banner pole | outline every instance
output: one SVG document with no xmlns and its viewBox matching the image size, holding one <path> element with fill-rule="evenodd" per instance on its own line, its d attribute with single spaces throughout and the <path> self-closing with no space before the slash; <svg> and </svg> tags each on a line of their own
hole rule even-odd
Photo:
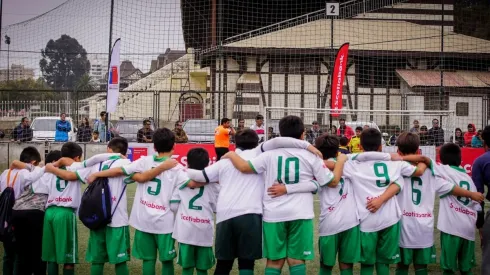
<svg viewBox="0 0 490 275">
<path fill-rule="evenodd" d="M 109 48 L 108 55 L 109 53 L 108 64 L 108 71 L 107 69 L 108 74 L 107 75 L 109 79 L 109 73 L 111 61 L 112 49 L 112 42 L 113 26 L 114 6 L 114 0 L 111 0 L 110 20 L 109 41 Z M 107 131 L 110 131 L 109 127 L 110 115 L 108 111 L 108 105 L 109 89 L 109 85 L 107 80 L 107 87 L 106 102 L 106 106 L 105 133 L 104 133 L 107 143 L 110 139 L 110 134 L 109 136 L 109 140 L 107 140 Z"/>
</svg>

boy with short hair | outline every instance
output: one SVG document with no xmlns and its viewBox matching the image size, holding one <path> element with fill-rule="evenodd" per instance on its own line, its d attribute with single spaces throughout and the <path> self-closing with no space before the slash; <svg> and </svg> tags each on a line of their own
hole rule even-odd
<svg viewBox="0 0 490 275">
<path fill-rule="evenodd" d="M 341 138 L 340 136 L 339 142 L 340 146 L 339 147 L 338 152 L 344 154 L 350 154 L 350 151 L 348 147 L 349 141 L 346 136 L 342 136 Z"/>
<path fill-rule="evenodd" d="M 477 218 L 477 212 L 482 210 L 480 205 L 470 199 L 447 194 L 441 197 L 437 227 L 441 232 L 440 238 L 441 244 L 441 257 L 440 264 L 444 274 L 453 274 L 458 270 L 463 274 L 472 274 L 471 270 L 475 265 L 475 226 Z M 436 172 L 452 183 L 472 192 L 476 192 L 477 190 L 471 178 L 461 166 L 461 150 L 458 145 L 451 143 L 447 143 L 442 146 L 440 150 L 440 158 L 443 165 L 437 165 Z"/>
<path fill-rule="evenodd" d="M 483 201 L 483 194 L 476 192 L 471 192 L 460 187 L 442 178 L 434 173 L 434 169 L 427 169 L 424 174 L 419 177 L 404 178 L 404 183 L 405 187 L 397 197 L 403 214 L 401 221 L 400 247 L 401 261 L 398 265 L 396 275 L 408 275 L 408 271 L 409 265 L 413 263 L 416 275 L 428 275 L 427 265 L 436 262 L 436 256 L 434 244 L 434 204 L 436 194 L 442 197 L 450 195 L 466 197 L 479 201 Z M 409 132 L 403 132 L 397 139 L 398 153 L 406 159 L 413 162 L 422 161 L 426 161 L 428 166 L 432 168 L 436 164 L 429 159 L 423 156 L 417 155 L 419 148 L 420 140 L 417 134 Z"/>
<path fill-rule="evenodd" d="M 354 136 L 350 139 L 348 147 L 349 147 L 351 153 L 360 153 L 363 151 L 361 147 L 360 141 L 360 137 L 363 130 L 362 127 L 359 126 L 355 128 L 355 136 Z"/>
</svg>

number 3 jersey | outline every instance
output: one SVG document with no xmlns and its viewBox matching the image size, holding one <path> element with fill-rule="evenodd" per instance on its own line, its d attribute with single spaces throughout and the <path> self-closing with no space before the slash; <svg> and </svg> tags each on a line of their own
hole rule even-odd
<svg viewBox="0 0 490 275">
<path fill-rule="evenodd" d="M 428 248 L 434 245 L 434 211 L 435 196 L 445 196 L 451 193 L 454 188 L 454 184 L 440 177 L 435 176 L 433 167 L 427 169 L 421 177 L 408 177 L 404 178 L 404 189 L 398 194 L 397 198 L 402 211 L 400 242 L 400 247 L 404 248 L 417 249 Z M 432 162 L 432 166 L 436 164 Z"/>
<path fill-rule="evenodd" d="M 477 212 L 482 210 L 477 202 L 473 201 L 469 198 L 453 196 L 453 195 L 448 194 L 445 196 L 441 197 L 437 228 L 442 232 L 463 238 L 471 241 L 475 241 L 475 233 L 477 216 Z M 475 186 L 471 178 L 462 167 L 457 167 L 445 165 L 437 165 L 435 170 L 437 174 L 454 184 L 456 184 L 462 188 L 473 192 L 477 191 Z"/>
<path fill-rule="evenodd" d="M 209 247 L 213 247 L 214 229 L 214 214 L 216 211 L 216 203 L 219 190 L 217 183 L 212 183 L 202 187 L 191 189 L 182 185 L 179 189 L 174 192 L 172 199 L 172 203 L 180 202 L 175 221 L 173 233 L 172 237 L 180 243 L 198 246 Z"/>
<path fill-rule="evenodd" d="M 159 234 L 168 234 L 173 232 L 174 215 L 170 208 L 170 201 L 175 188 L 184 183 L 188 180 L 187 176 L 183 169 L 183 166 L 179 164 L 175 167 L 164 172 L 155 178 L 145 183 L 137 183 L 136 191 L 129 221 L 130 225 L 136 229 L 146 233 Z M 129 176 L 135 173 L 142 173 L 159 165 L 168 158 L 159 158 L 155 156 L 148 156 L 139 159 L 131 164 L 122 167 L 125 174 Z"/>
</svg>

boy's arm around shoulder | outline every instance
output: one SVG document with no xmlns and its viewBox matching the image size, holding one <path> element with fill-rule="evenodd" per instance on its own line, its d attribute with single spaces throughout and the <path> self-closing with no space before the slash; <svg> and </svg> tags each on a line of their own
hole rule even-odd
<svg viewBox="0 0 490 275">
<path fill-rule="evenodd" d="M 366 207 L 370 212 L 374 213 L 381 208 L 382 205 L 399 193 L 401 189 L 399 185 L 394 182 L 389 184 L 388 188 L 386 189 L 382 195 L 377 198 L 373 199 L 369 201 Z M 402 180 L 404 179 L 399 179 Z"/>
<path fill-rule="evenodd" d="M 345 162 L 348 160 L 347 156 L 343 154 L 342 154 L 337 157 L 337 162 L 336 160 L 335 166 L 332 172 L 333 176 L 330 181 L 327 184 L 328 187 L 334 188 L 337 186 L 341 179 L 343 174 L 343 170 Z M 326 171 L 331 172 L 327 169 L 323 170 Z"/>
<path fill-rule="evenodd" d="M 139 183 L 145 183 L 157 177 L 164 172 L 173 168 L 177 166 L 178 165 L 178 161 L 173 159 L 168 159 L 163 162 L 163 163 L 156 167 L 146 171 L 139 173 L 134 174 L 134 175 L 130 178 Z"/>
<path fill-rule="evenodd" d="M 45 167 L 45 171 L 49 173 L 53 174 L 58 177 L 64 180 L 71 181 L 75 181 L 78 179 L 77 176 L 76 172 L 60 169 L 56 167 L 52 164 L 47 164 Z"/>
<path fill-rule="evenodd" d="M 258 173 L 254 167 L 251 161 L 246 161 L 239 156 L 239 155 L 234 152 L 228 152 L 221 158 L 228 159 L 233 163 L 233 164 L 236 169 L 243 173 L 247 173 L 250 174 L 254 173 Z M 262 155 L 254 159 L 255 160 L 261 158 Z"/>
</svg>

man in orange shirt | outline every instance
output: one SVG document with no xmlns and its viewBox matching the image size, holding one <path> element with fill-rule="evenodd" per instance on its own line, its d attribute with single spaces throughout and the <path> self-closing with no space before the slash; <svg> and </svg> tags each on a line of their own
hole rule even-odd
<svg viewBox="0 0 490 275">
<path fill-rule="evenodd" d="M 231 120 L 227 118 L 223 118 L 221 121 L 221 125 L 216 128 L 215 131 L 215 151 L 217 156 L 217 160 L 220 160 L 221 157 L 229 151 L 230 139 L 230 135 L 235 135 L 235 131 L 233 127 L 231 127 Z"/>
</svg>

